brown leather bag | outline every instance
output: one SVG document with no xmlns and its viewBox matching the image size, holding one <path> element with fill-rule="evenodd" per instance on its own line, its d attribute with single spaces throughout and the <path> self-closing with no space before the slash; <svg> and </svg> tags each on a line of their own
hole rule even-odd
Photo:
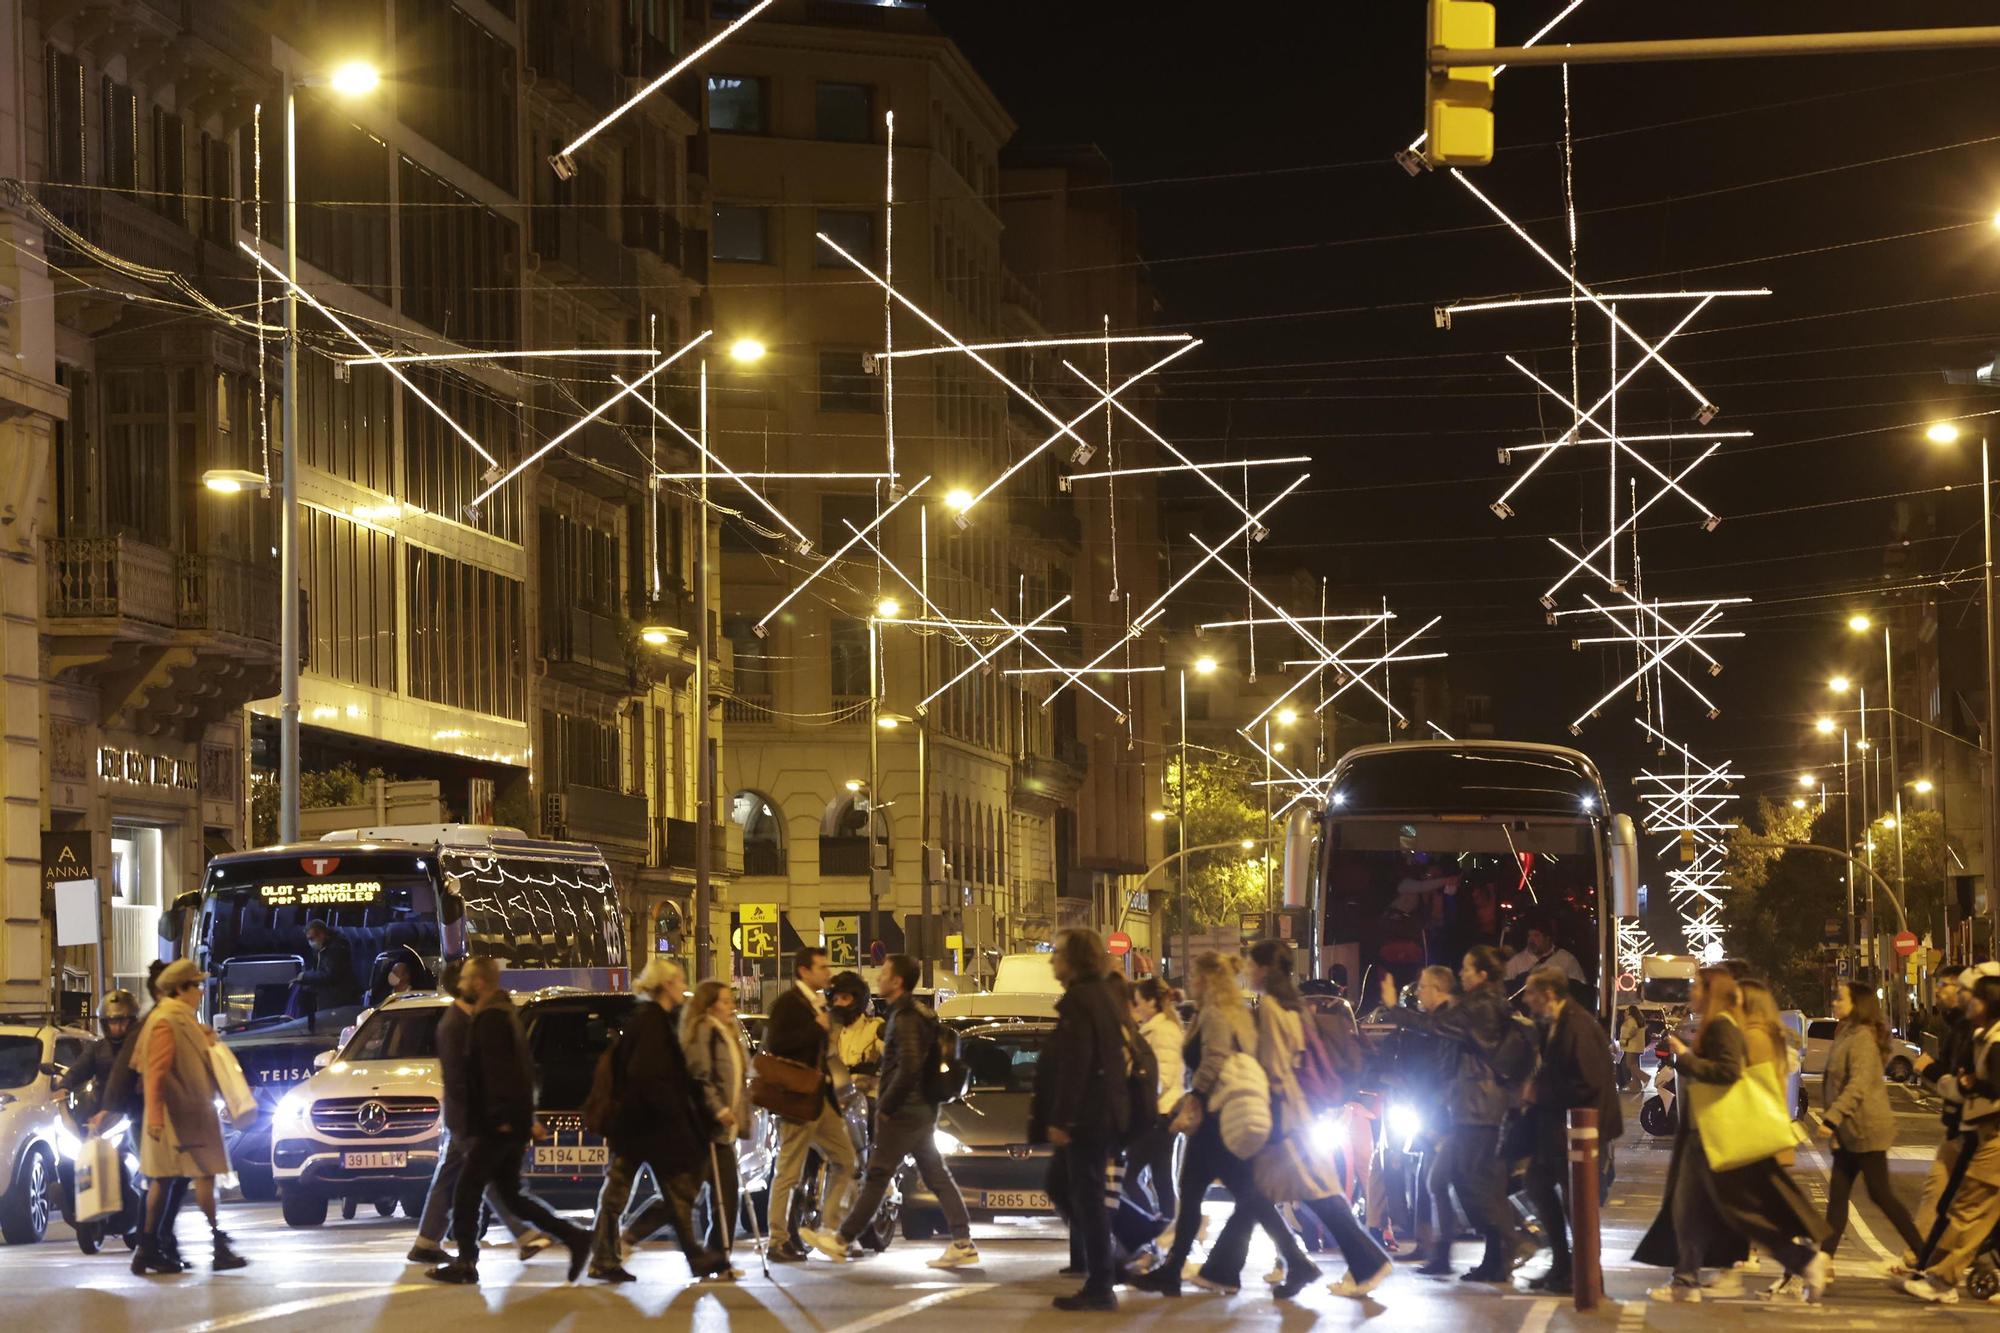
<svg viewBox="0 0 2000 1333">
<path fill-rule="evenodd" d="M 822 1107 L 822 1075 L 817 1068 L 767 1053 L 754 1056 L 753 1073 L 749 1094 L 753 1104 L 788 1120 L 810 1123 L 818 1118 Z"/>
</svg>

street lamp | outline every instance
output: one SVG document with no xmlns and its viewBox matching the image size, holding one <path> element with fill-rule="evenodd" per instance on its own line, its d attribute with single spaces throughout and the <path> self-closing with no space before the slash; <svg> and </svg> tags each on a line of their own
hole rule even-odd
<svg viewBox="0 0 2000 1333">
<path fill-rule="evenodd" d="M 1836 675 L 1829 680 L 1828 688 L 1835 693 L 1844 694 L 1851 688 L 1851 679 L 1844 675 Z"/>
<path fill-rule="evenodd" d="M 263 473 L 251 470 L 230 468 L 226 469 L 209 469 L 202 474 L 203 485 L 209 490 L 221 494 L 233 495 L 254 487 L 268 490 L 269 478 Z"/>
<path fill-rule="evenodd" d="M 761 360 L 768 350 L 765 344 L 755 338 L 743 337 L 733 342 L 728 350 L 732 360 L 740 364 L 752 364 Z"/>
<path fill-rule="evenodd" d="M 876 602 L 876 614 L 883 619 L 895 619 L 901 615 L 902 608 L 900 603 L 893 597 L 884 597 Z"/>
<path fill-rule="evenodd" d="M 658 648 L 666 646 L 675 639 L 684 639 L 688 637 L 688 631 L 680 626 L 649 624 L 640 628 L 639 637 L 646 646 Z"/>
<path fill-rule="evenodd" d="M 1831 717 L 1821 717 L 1815 721 L 1815 730 L 1822 735 L 1831 735 L 1836 729 L 1836 723 Z"/>
<path fill-rule="evenodd" d="M 1213 674 L 1217 668 L 1216 660 L 1211 656 L 1205 655 L 1194 660 L 1193 667 L 1196 674 L 1205 676 Z"/>
<path fill-rule="evenodd" d="M 1918 778 L 1912 784 L 1913 788 L 1919 795 L 1926 795 L 1934 791 L 1934 785 L 1931 780 L 1924 778 Z"/>
<path fill-rule="evenodd" d="M 1847 622 L 1848 629 L 1855 632 L 1865 632 L 1872 628 L 1872 620 L 1865 614 L 1857 613 L 1850 616 Z"/>
<path fill-rule="evenodd" d="M 1812 773 L 1799 773 L 1797 781 L 1799 786 L 1809 788 L 1815 785 L 1816 779 Z"/>
</svg>

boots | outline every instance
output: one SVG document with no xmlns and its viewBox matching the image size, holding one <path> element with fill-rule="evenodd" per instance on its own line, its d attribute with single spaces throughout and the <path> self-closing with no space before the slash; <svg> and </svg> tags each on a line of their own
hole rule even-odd
<svg viewBox="0 0 2000 1333">
<path fill-rule="evenodd" d="M 234 1250 L 226 1233 L 218 1228 L 212 1228 L 213 1253 L 212 1270 L 218 1272 L 240 1269 L 248 1265 L 248 1261 Z"/>
</svg>

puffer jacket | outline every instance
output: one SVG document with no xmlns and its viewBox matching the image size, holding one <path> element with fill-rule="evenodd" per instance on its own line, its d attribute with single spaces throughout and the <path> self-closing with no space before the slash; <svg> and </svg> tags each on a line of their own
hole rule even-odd
<svg viewBox="0 0 2000 1333">
<path fill-rule="evenodd" d="M 1895 1119 L 1887 1093 L 1880 1048 L 1874 1030 L 1849 1022 L 1840 1023 L 1828 1055 L 1822 1084 L 1824 1119 L 1834 1130 L 1841 1148 L 1856 1153 L 1887 1151 L 1895 1142 Z"/>
<path fill-rule="evenodd" d="M 1272 1128 L 1272 1088 L 1263 1066 L 1253 1055 L 1239 1050 L 1223 1061 L 1206 1097 L 1209 1113 L 1217 1118 L 1220 1136 L 1224 1145 L 1234 1156 L 1247 1160 L 1263 1148 L 1269 1139 Z"/>
</svg>

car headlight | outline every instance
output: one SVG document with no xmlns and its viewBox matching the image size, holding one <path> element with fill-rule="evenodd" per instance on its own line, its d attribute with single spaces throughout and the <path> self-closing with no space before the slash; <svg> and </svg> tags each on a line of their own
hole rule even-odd
<svg viewBox="0 0 2000 1333">
<path fill-rule="evenodd" d="M 53 1137 L 55 1147 L 60 1157 L 74 1161 L 81 1152 L 81 1141 L 63 1125 L 57 1125 Z"/>
<path fill-rule="evenodd" d="M 1311 1136 L 1314 1147 L 1323 1154 L 1331 1154 L 1342 1144 L 1347 1127 L 1346 1115 L 1344 1111 L 1324 1114 L 1314 1120 L 1311 1129 Z"/>
<path fill-rule="evenodd" d="M 299 1088 L 286 1093 L 278 1100 L 273 1116 L 273 1135 L 304 1133 L 311 1100 L 304 1088 Z"/>
<path fill-rule="evenodd" d="M 934 1129 L 934 1143 L 940 1154 L 948 1156 L 964 1154 L 969 1151 L 967 1145 L 957 1137 L 944 1129 Z"/>
<path fill-rule="evenodd" d="M 1388 1125 L 1392 1135 L 1406 1144 L 1424 1131 L 1425 1125 L 1424 1117 L 1418 1109 L 1408 1104 L 1398 1103 L 1390 1105 L 1387 1115 Z"/>
</svg>

